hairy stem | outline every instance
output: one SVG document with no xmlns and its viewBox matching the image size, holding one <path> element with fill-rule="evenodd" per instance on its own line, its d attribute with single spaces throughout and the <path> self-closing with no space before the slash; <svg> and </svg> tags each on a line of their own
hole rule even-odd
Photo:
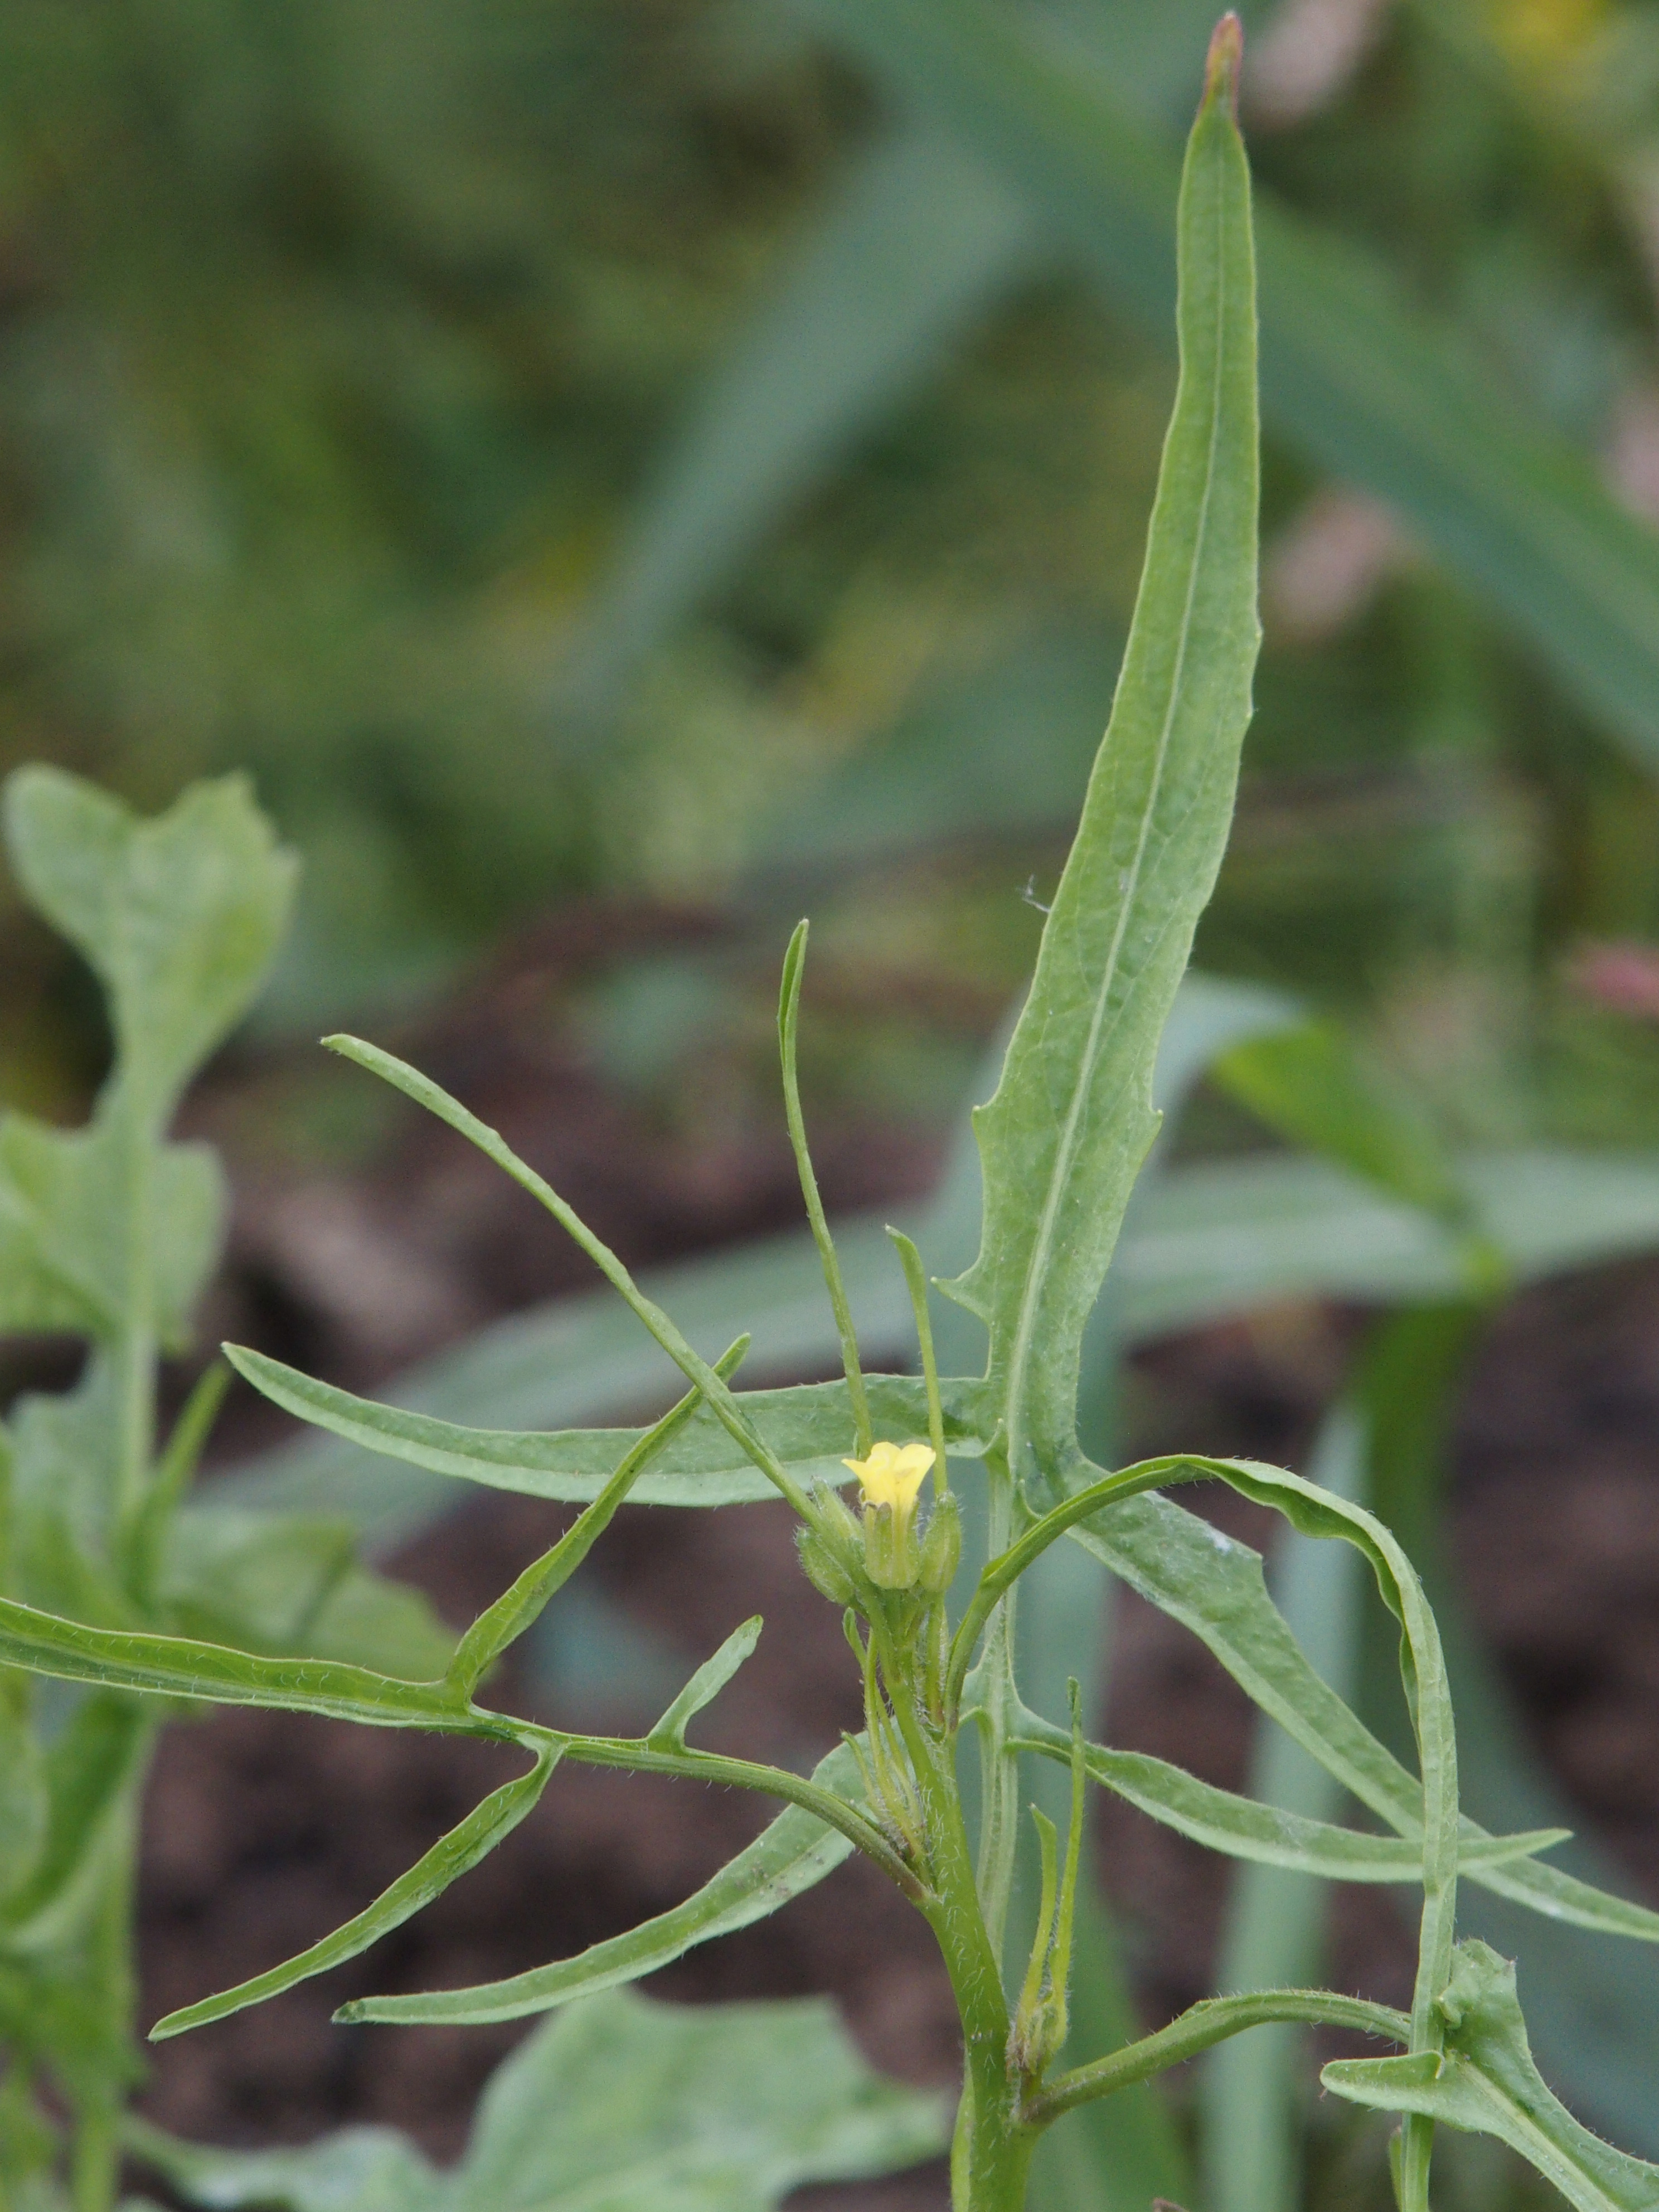
<svg viewBox="0 0 1659 2212">
<path fill-rule="evenodd" d="M 1040 2130 L 1078 2106 L 1139 2083 L 1252 2027 L 1276 2023 L 1328 2025 L 1387 2037 L 1404 2046 L 1411 2040 L 1410 2018 L 1389 2008 L 1322 1990 L 1287 1990 L 1206 2000 L 1197 2003 L 1161 2031 L 1056 2078 L 1027 2104 L 1024 2117 L 1028 2124 Z"/>
</svg>

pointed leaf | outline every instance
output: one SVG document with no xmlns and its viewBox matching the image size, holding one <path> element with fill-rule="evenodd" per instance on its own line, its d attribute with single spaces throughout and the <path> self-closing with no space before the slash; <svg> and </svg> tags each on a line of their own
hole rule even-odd
<svg viewBox="0 0 1659 2212">
<path fill-rule="evenodd" d="M 1255 303 L 1248 169 L 1218 74 L 1190 141 L 1180 214 L 1182 376 L 1164 452 L 1142 582 L 1112 715 L 996 1097 L 975 1115 L 984 1170 L 985 1226 L 980 1257 L 952 1291 L 991 1331 L 990 1375 L 1005 1415 L 1011 1467 L 1018 1480 L 1059 1471 L 1073 1449 L 1079 1347 L 1136 1176 L 1157 1127 L 1150 1097 L 1156 1050 L 1226 842 L 1259 635 L 1255 608 L 1257 475 Z"/>
<path fill-rule="evenodd" d="M 763 1626 L 761 1615 L 752 1616 L 728 1636 L 711 1657 L 702 1664 L 650 1731 L 647 1740 L 653 1749 L 684 1750 L 687 1727 L 692 1718 L 711 1703 L 754 1652 Z"/>
<path fill-rule="evenodd" d="M 517 1826 L 538 1802 L 559 1759 L 557 1745 L 543 1746 L 530 1772 L 494 1791 L 365 1910 L 303 1953 L 231 1989 L 177 2010 L 155 2023 L 149 2040 L 159 2041 L 243 2009 L 359 1954 L 386 1934 L 403 1924 L 483 1858 Z"/>
<path fill-rule="evenodd" d="M 639 1979 L 671 1963 L 692 1948 L 755 1923 L 813 1887 L 848 1857 L 854 1847 L 847 1838 L 799 1808 L 789 1807 L 769 1825 L 761 1836 L 684 1903 L 572 1958 L 476 1988 L 356 1999 L 336 2016 L 348 2021 L 469 2024 L 519 2018 Z M 814 1769 L 813 1781 L 845 1796 L 855 1796 L 860 1778 L 852 1751 L 841 1745 Z"/>
<path fill-rule="evenodd" d="M 1205 1783 L 1185 1770 L 1156 1757 L 1091 1744 L 1085 1753 L 1088 1774 L 1148 1815 L 1218 1851 L 1249 1861 L 1342 1881 L 1418 1883 L 1422 1876 L 1422 1850 L 1419 1839 L 1370 1834 L 1282 1809 Z M 1568 1838 L 1569 1830 L 1548 1828 L 1500 1838 L 1468 1838 L 1460 1843 L 1459 1871 L 1499 1865 L 1552 1848 Z M 1029 1717 L 1014 1747 L 1068 1761 L 1071 1747 L 1065 1732 Z"/>
<path fill-rule="evenodd" d="M 245 1347 L 227 1346 L 226 1358 L 274 1403 L 351 1443 L 442 1474 L 560 1501 L 592 1500 L 623 1455 L 650 1433 L 647 1431 L 592 1429 L 521 1433 L 462 1428 L 425 1414 L 362 1400 Z M 743 1392 L 736 1401 L 756 1431 L 799 1484 L 845 1484 L 852 1479 L 842 1461 L 855 1447 L 845 1380 L 769 1391 Z M 629 1495 L 641 1504 L 710 1506 L 769 1498 L 773 1488 L 706 1406 L 700 1406 L 641 1475 Z M 926 1437 L 927 1419 L 924 1385 L 909 1376 L 870 1376 L 866 1380 L 878 1432 L 894 1439 Z M 987 1440 L 974 1426 L 983 1385 L 974 1377 L 945 1382 L 947 1440 L 966 1457 L 979 1456 Z"/>
<path fill-rule="evenodd" d="M 1484 368 L 1459 333 L 1419 311 L 1376 259 L 1263 192 L 1255 214 L 1261 301 L 1262 404 L 1275 430 L 1320 467 L 1389 502 L 1426 546 L 1507 618 L 1645 769 L 1659 752 L 1659 557 L 1651 530 L 1611 497 L 1591 462 Z M 1041 18 L 969 0 L 809 0 L 811 15 L 870 64 L 901 104 L 946 126 L 1045 212 L 1055 245 L 1066 244 L 1102 284 L 1112 306 L 1135 313 L 1160 339 L 1167 332 L 1175 269 L 1170 242 L 1178 167 L 1173 152 L 1122 106 L 1110 74 L 1080 70 L 1065 43 L 1045 39 Z"/>
<path fill-rule="evenodd" d="M 171 1697 L 285 1709 L 386 1726 L 426 1726 L 482 1735 L 504 1735 L 507 1725 L 469 1717 L 436 1682 L 419 1683 L 392 1679 L 350 1664 L 305 1658 L 260 1656 L 192 1639 L 84 1626 L 0 1599 L 0 1663 L 22 1666 L 48 1675 Z"/>
</svg>

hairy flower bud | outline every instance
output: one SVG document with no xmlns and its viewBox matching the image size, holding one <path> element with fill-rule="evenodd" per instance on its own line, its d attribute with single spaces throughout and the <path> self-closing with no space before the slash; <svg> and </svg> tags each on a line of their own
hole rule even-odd
<svg viewBox="0 0 1659 2212">
<path fill-rule="evenodd" d="M 948 1493 L 934 1504 L 921 1543 L 919 1578 L 922 1589 L 935 1596 L 947 1590 L 954 1578 L 961 1556 L 962 1534 L 960 1516 L 955 1497 Z"/>
<path fill-rule="evenodd" d="M 859 1522 L 833 1491 L 817 1493 L 817 1525 L 800 1527 L 795 1535 L 802 1567 L 812 1584 L 835 1604 L 844 1606 L 853 1601 L 856 1593 L 856 1578 L 863 1557 L 863 1538 Z"/>
<path fill-rule="evenodd" d="M 855 1593 L 852 1576 L 817 1531 L 804 1525 L 796 1530 L 796 1541 L 802 1569 L 816 1589 L 835 1604 L 844 1606 L 853 1601 Z"/>
</svg>

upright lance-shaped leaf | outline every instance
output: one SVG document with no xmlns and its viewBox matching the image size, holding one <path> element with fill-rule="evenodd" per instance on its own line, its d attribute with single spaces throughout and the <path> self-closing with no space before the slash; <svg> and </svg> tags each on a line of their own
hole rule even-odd
<svg viewBox="0 0 1659 2212">
<path fill-rule="evenodd" d="M 1248 168 L 1231 106 L 1236 49 L 1218 41 L 1188 157 L 1179 210 L 1181 375 L 1152 515 L 1144 575 L 1112 715 L 996 1097 L 975 1116 L 986 1186 L 981 1255 L 952 1291 L 990 1329 L 990 1376 L 1003 1398 L 1011 1467 L 1018 1478 L 1055 1471 L 1072 1455 L 1080 1340 L 1156 1123 L 1150 1092 L 1156 1048 L 1226 843 L 1260 631 L 1255 611 L 1258 472 L 1254 274 Z"/>
</svg>

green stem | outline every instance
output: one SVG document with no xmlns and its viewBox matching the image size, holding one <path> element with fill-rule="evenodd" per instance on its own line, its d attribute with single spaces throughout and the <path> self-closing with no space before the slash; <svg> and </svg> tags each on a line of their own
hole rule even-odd
<svg viewBox="0 0 1659 2212">
<path fill-rule="evenodd" d="M 81 2106 L 76 2113 L 71 2155 L 71 2199 L 75 2212 L 112 2212 L 116 2203 L 120 2156 L 118 2104 L 112 2098 L 100 2097 Z"/>
<path fill-rule="evenodd" d="M 1201 2001 L 1159 2032 L 1056 2078 L 1027 2105 L 1023 2118 L 1039 2130 L 1079 2105 L 1144 2081 L 1251 2027 L 1277 2023 L 1327 2025 L 1387 2037 L 1404 2046 L 1411 2040 L 1410 2018 L 1390 2008 L 1323 1990 L 1288 1990 Z"/>
<path fill-rule="evenodd" d="M 781 977 L 778 1024 L 786 1119 L 804 1200 L 818 1252 L 836 1325 L 855 1430 L 857 1456 L 867 1459 L 872 1445 L 873 1433 L 854 1327 L 840 1266 L 828 1225 L 811 1159 L 799 1091 L 797 1048 L 799 1004 L 809 923 L 804 919 L 793 933 L 786 956 Z"/>
<path fill-rule="evenodd" d="M 966 2139 L 953 2163 L 953 2194 L 961 2198 L 957 2212 L 1021 2212 L 1033 2138 L 1018 2115 L 1018 2083 L 1010 2075 L 1008 2052 L 1010 2023 L 1000 1966 L 1000 1946 L 986 1923 L 955 1776 L 953 1738 L 932 1739 L 915 1701 L 915 1686 L 901 1666 L 884 1631 L 872 1623 L 872 1634 L 881 1634 L 883 1668 L 892 1692 L 891 1704 L 921 1797 L 934 1897 L 922 1908 L 935 1934 L 957 2002 L 963 2035 Z"/>
<path fill-rule="evenodd" d="M 1018 1758 L 1010 1741 L 1019 1731 L 1020 1703 L 1014 1678 L 1016 1589 L 1010 1583 L 992 1617 L 981 1665 L 982 1691 L 977 1718 L 982 1778 L 981 1818 L 977 1884 L 980 1906 L 994 1948 L 1000 1957 L 1004 1945 L 1017 1855 L 1018 1816 Z M 987 1456 L 986 1468 L 989 1490 L 988 1545 L 994 1557 L 1009 1550 L 1017 1505 L 1006 1464 Z M 953 1725 L 960 1692 L 959 1682 L 947 1687 L 945 1703 L 948 1725 Z"/>
<path fill-rule="evenodd" d="M 565 1757 L 574 1762 L 632 1771 L 661 1772 L 754 1790 L 799 1806 L 840 1832 L 879 1866 L 915 1903 L 926 1911 L 934 1900 L 924 1883 L 870 1820 L 844 1800 L 802 1777 L 764 1765 L 688 1749 L 680 1752 L 654 1747 L 647 1740 L 559 1735 L 552 1731 L 521 1726 L 516 1732 L 526 1748 L 556 1741 Z"/>
</svg>

